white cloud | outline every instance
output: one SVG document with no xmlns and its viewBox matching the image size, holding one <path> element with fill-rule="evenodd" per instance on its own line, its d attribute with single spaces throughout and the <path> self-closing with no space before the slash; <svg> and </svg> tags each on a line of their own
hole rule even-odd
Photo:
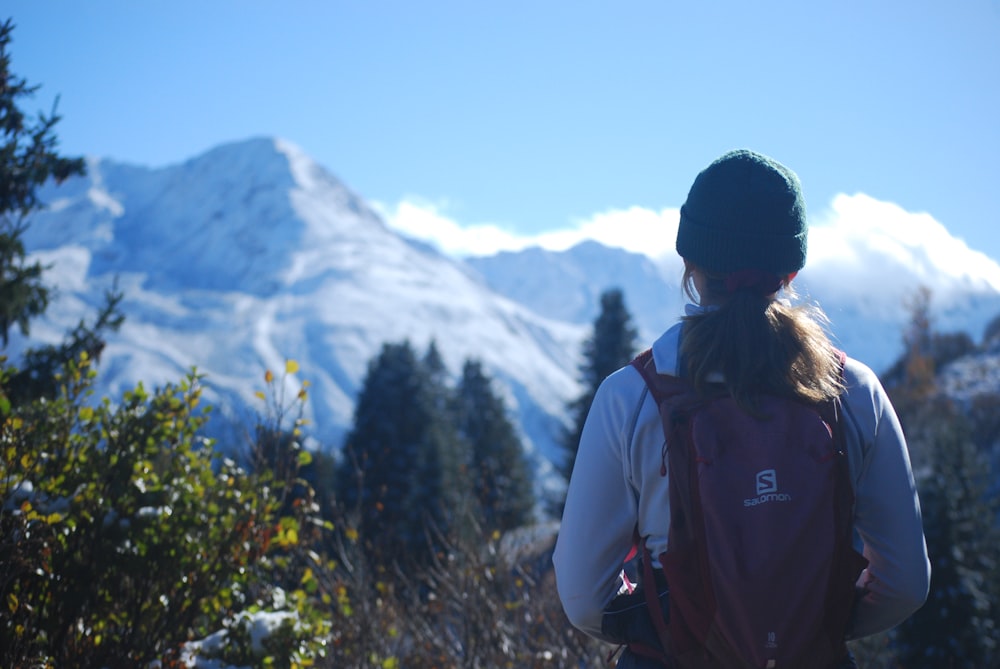
<svg viewBox="0 0 1000 669">
<path fill-rule="evenodd" d="M 394 206 L 389 206 L 382 203 L 373 203 L 390 227 L 405 235 L 431 244 L 446 254 L 458 256 L 477 255 L 488 255 L 504 250 L 519 250 L 532 245 L 531 238 L 518 236 L 492 224 L 463 225 L 441 213 L 442 207 L 429 203 L 404 200 Z"/>
<path fill-rule="evenodd" d="M 446 254 L 457 256 L 490 255 L 500 251 L 515 251 L 534 246 L 557 251 L 567 249 L 585 240 L 596 240 L 608 246 L 621 248 L 658 258 L 673 253 L 679 213 L 678 209 L 665 209 L 659 212 L 639 207 L 599 213 L 564 228 L 536 234 L 517 234 L 494 224 L 463 225 L 443 213 L 444 206 L 405 200 L 392 207 L 378 203 L 376 207 L 391 227 L 408 236 L 431 244 Z"/>
<path fill-rule="evenodd" d="M 981 289 L 1000 290 L 1000 265 L 983 253 L 970 249 L 965 241 L 952 235 L 945 226 L 926 213 L 908 212 L 897 204 L 877 200 L 864 194 L 836 196 L 828 209 L 815 218 L 810 231 L 808 263 L 803 275 L 836 275 L 834 286 L 841 285 L 846 293 L 870 290 L 904 293 L 911 290 L 914 282 L 931 282 L 943 298 L 952 289 L 977 286 Z"/>
</svg>

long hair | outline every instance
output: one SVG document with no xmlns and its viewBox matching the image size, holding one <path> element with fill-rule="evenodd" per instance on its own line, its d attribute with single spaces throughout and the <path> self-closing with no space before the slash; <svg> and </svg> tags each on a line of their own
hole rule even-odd
<svg viewBox="0 0 1000 669">
<path fill-rule="evenodd" d="M 756 397 L 763 394 L 776 395 L 815 404 L 834 398 L 843 391 L 838 353 L 826 333 L 827 318 L 818 307 L 809 305 L 792 305 L 752 290 L 726 291 L 725 276 L 702 271 L 705 278 L 704 295 L 698 295 L 693 278 L 694 267 L 687 264 L 683 279 L 684 290 L 691 299 L 702 303 L 709 302 L 719 307 L 702 314 L 685 317 L 681 353 L 685 373 L 698 392 L 705 392 L 713 381 L 720 381 L 742 408 L 756 414 Z M 787 296 L 795 296 L 787 278 L 782 285 Z"/>
</svg>

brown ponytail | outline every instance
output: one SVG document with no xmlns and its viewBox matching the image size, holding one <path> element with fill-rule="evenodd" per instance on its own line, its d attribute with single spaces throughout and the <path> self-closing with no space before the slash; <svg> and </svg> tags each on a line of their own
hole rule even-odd
<svg viewBox="0 0 1000 669">
<path fill-rule="evenodd" d="M 688 264 L 683 279 L 684 291 L 697 302 L 719 306 L 703 314 L 685 317 L 681 351 L 685 373 L 699 392 L 705 392 L 713 380 L 721 381 L 740 406 L 751 412 L 756 412 L 756 397 L 763 393 L 794 398 L 810 403 L 819 403 L 839 395 L 843 389 L 840 373 L 839 358 L 825 331 L 826 317 L 817 306 L 793 306 L 751 290 L 726 291 L 725 275 L 702 272 L 705 278 L 704 295 L 698 295 L 694 286 L 693 267 Z M 795 296 L 788 281 L 783 282 L 786 295 Z M 709 378 L 716 373 L 721 374 L 721 379 Z"/>
</svg>

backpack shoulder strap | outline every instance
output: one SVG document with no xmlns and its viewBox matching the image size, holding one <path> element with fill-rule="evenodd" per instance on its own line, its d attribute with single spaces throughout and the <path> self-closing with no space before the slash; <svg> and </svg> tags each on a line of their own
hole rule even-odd
<svg viewBox="0 0 1000 669">
<path fill-rule="evenodd" d="M 679 529 L 691 525 L 686 521 L 693 513 L 688 467 L 692 457 L 677 430 L 684 429 L 683 408 L 696 405 L 699 401 L 690 383 L 684 379 L 671 374 L 661 374 L 656 369 L 651 349 L 647 349 L 637 356 L 631 363 L 639 372 L 656 403 L 661 422 L 664 438 L 661 455 L 661 476 L 667 476 L 668 451 L 671 465 L 669 491 L 672 518 L 669 544 L 689 546 L 694 542 L 690 532 Z M 659 656 L 645 652 L 639 654 L 655 660 L 666 666 L 675 666 L 672 660 L 680 649 L 674 638 L 679 631 L 685 640 L 689 636 L 679 629 L 682 624 L 674 597 L 669 598 L 669 616 L 675 623 L 671 626 L 660 607 L 655 588 L 645 587 L 644 593 L 651 624 L 659 642 Z M 654 557 L 642 537 L 639 547 L 642 553 L 643 578 L 645 583 L 655 583 L 652 564 Z M 629 646 L 637 653 L 640 649 Z"/>
<path fill-rule="evenodd" d="M 698 399 L 689 383 L 684 379 L 674 375 L 659 373 L 656 368 L 651 349 L 647 349 L 634 358 L 631 363 L 641 375 L 656 404 L 662 427 L 664 437 L 661 456 L 661 475 L 665 476 L 667 471 L 667 453 L 670 434 L 674 428 L 677 407 L 698 403 Z"/>
<path fill-rule="evenodd" d="M 641 375 L 657 404 L 661 406 L 664 401 L 682 393 L 690 391 L 690 385 L 683 379 L 674 375 L 657 372 L 651 349 L 646 349 L 632 360 L 631 364 Z"/>
<path fill-rule="evenodd" d="M 841 402 L 839 396 L 818 406 L 817 410 L 825 421 L 832 427 L 839 425 L 841 418 Z M 846 354 L 843 351 L 835 350 L 838 358 L 839 366 L 839 378 L 843 384 L 845 377 Z"/>
<path fill-rule="evenodd" d="M 822 403 L 816 409 L 824 421 L 830 428 L 838 456 L 842 491 L 839 495 L 843 498 L 839 503 L 838 513 L 846 514 L 847 523 L 853 512 L 854 495 L 850 479 L 849 465 L 847 458 L 848 452 L 846 440 L 846 430 L 843 420 L 843 408 L 840 396 L 839 396 Z M 839 361 L 839 374 L 842 383 L 844 381 L 846 354 L 842 351 L 836 350 Z"/>
</svg>

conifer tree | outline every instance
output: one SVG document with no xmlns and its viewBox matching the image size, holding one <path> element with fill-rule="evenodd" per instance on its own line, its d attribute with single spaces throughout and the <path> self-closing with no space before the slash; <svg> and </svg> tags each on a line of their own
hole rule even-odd
<svg viewBox="0 0 1000 669">
<path fill-rule="evenodd" d="M 573 422 L 563 441 L 566 458 L 560 469 L 568 481 L 571 476 L 584 424 L 598 387 L 608 375 L 629 363 L 635 354 L 637 332 L 625 304 L 624 296 L 620 289 L 615 288 L 604 291 L 600 298 L 600 312 L 593 324 L 592 333 L 585 342 L 583 350 L 583 362 L 580 369 L 584 392 L 568 406 Z"/>
<path fill-rule="evenodd" d="M 483 370 L 480 361 L 466 360 L 460 383 L 455 394 L 456 415 L 460 432 L 471 449 L 471 487 L 478 504 L 482 526 L 487 532 L 504 531 L 525 525 L 531 521 L 534 504 L 530 469 L 525 457 L 522 445 L 509 419 L 502 399 L 493 390 L 491 379 Z"/>
<path fill-rule="evenodd" d="M 434 412 L 440 415 L 441 420 L 450 423 L 454 422 L 451 403 L 451 391 L 448 385 L 448 371 L 435 341 L 431 340 L 421 360 L 421 364 L 428 384 L 428 389 Z"/>
<path fill-rule="evenodd" d="M 444 386 L 446 382 L 447 369 L 436 342 L 433 338 L 429 344 L 422 360 L 422 364 L 432 380 Z"/>
<path fill-rule="evenodd" d="M 50 115 L 39 114 L 38 119 L 30 119 L 18 106 L 23 99 L 31 97 L 38 87 L 30 85 L 11 71 L 11 58 L 8 50 L 14 25 L 9 19 L 0 24 L 0 340 L 6 348 L 11 327 L 17 326 L 23 333 L 28 334 L 30 320 L 44 312 L 48 304 L 49 290 L 42 282 L 43 268 L 39 262 L 27 262 L 22 236 L 26 229 L 28 215 L 41 207 L 36 193 L 38 188 L 51 178 L 59 182 L 86 171 L 82 158 L 64 158 L 56 152 L 57 141 L 53 129 L 60 119 L 54 107 Z"/>
<path fill-rule="evenodd" d="M 38 88 L 12 72 L 9 47 L 14 26 L 10 19 L 0 23 L 0 350 L 6 348 L 12 328 L 17 327 L 23 335 L 29 334 L 31 320 L 43 314 L 49 303 L 50 291 L 43 281 L 44 267 L 38 262 L 28 262 L 23 241 L 30 215 L 42 207 L 37 194 L 38 189 L 49 180 L 59 183 L 70 177 L 86 173 L 83 158 L 67 158 L 58 154 L 54 129 L 59 120 L 55 104 L 50 114 L 31 118 L 18 106 L 23 99 L 31 98 Z M 105 301 L 93 326 L 82 321 L 67 333 L 64 343 L 27 350 L 21 370 L 6 381 L 6 386 L 0 393 L 0 404 L 19 404 L 41 397 L 52 398 L 57 390 L 54 375 L 85 352 L 91 360 L 98 360 L 104 345 L 104 333 L 118 329 L 123 319 L 117 308 L 122 296 L 116 288 L 105 293 Z"/>
<path fill-rule="evenodd" d="M 433 483 L 425 489 L 428 499 L 436 499 L 443 513 L 436 529 L 449 531 L 454 536 L 466 535 L 471 529 L 472 516 L 469 507 L 470 482 L 468 472 L 470 457 L 470 448 L 458 429 L 453 399 L 453 391 L 448 382 L 448 370 L 436 342 L 432 338 L 425 352 L 420 366 L 426 382 L 430 406 L 432 443 L 436 445 L 434 452 L 435 456 L 427 461 L 432 468 L 423 478 Z"/>
<path fill-rule="evenodd" d="M 435 532 L 449 533 L 463 513 L 459 503 L 464 497 L 460 468 L 464 458 L 460 442 L 453 427 L 437 406 L 434 387 L 424 366 L 417 358 L 409 341 L 398 344 L 384 344 L 379 355 L 371 361 L 356 405 L 354 425 L 345 443 L 344 456 L 338 472 L 338 489 L 347 508 L 358 512 L 361 530 L 372 558 L 381 563 L 413 559 L 421 561 L 428 557 L 429 539 Z"/>
</svg>

